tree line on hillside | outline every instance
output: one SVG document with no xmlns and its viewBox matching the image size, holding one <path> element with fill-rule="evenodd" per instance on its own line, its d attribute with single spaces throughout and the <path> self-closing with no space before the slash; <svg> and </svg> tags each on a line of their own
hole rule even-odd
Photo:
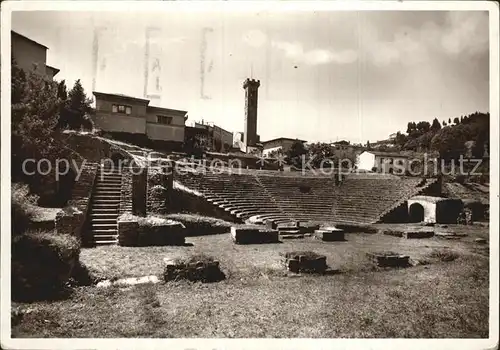
<svg viewBox="0 0 500 350">
<path fill-rule="evenodd" d="M 433 120 L 432 124 L 426 121 L 421 121 L 417 123 L 413 122 L 408 122 L 406 134 L 397 133 L 395 141 L 395 145 L 401 150 L 426 152 L 431 151 L 437 151 L 441 159 L 449 160 L 453 159 L 457 159 L 462 155 L 468 155 L 475 158 L 483 158 L 485 147 L 489 142 L 490 130 L 490 113 L 475 112 L 471 114 L 454 118 L 452 123 L 451 118 L 441 124 L 437 118 Z M 469 153 L 468 145 L 472 146 Z"/>
<path fill-rule="evenodd" d="M 13 59 L 12 63 L 11 96 L 11 120 L 12 182 L 21 181 L 29 184 L 32 191 L 36 193 L 43 187 L 44 180 L 41 174 L 26 175 L 22 168 L 25 160 L 32 158 L 35 162 L 46 158 L 53 166 L 56 160 L 70 158 L 73 153 L 65 141 L 64 129 L 82 130 L 92 130 L 93 126 L 90 115 L 94 112 L 91 106 L 92 100 L 88 98 L 79 79 L 69 92 L 64 81 L 57 82 L 39 74 L 23 71 Z M 34 169 L 24 169 L 32 173 Z"/>
<path fill-rule="evenodd" d="M 428 152 L 437 152 L 440 158 L 447 161 L 458 158 L 462 155 L 465 157 L 482 158 L 487 150 L 490 134 L 490 113 L 475 112 L 471 114 L 441 122 L 436 117 L 431 124 L 429 121 L 408 122 L 406 133 L 397 132 L 395 140 L 388 140 L 377 147 L 378 151 L 405 151 Z M 287 163 L 294 166 L 302 168 L 303 159 L 314 168 L 329 166 L 326 160 L 332 160 L 336 167 L 341 159 L 347 159 L 354 164 L 356 160 L 356 153 L 365 150 L 370 150 L 374 147 L 367 141 L 366 145 L 339 150 L 338 145 L 350 145 L 347 141 L 333 145 L 329 143 L 312 143 L 306 147 L 301 141 L 296 140 L 288 151 L 283 154 Z M 281 152 L 273 152 L 270 157 L 278 156 Z"/>
</svg>

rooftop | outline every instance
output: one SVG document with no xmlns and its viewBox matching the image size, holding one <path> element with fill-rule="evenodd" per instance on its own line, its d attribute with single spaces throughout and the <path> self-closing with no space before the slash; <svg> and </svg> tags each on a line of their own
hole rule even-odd
<svg viewBox="0 0 500 350">
<path fill-rule="evenodd" d="M 46 49 L 48 49 L 48 47 L 37 42 L 23 35 L 12 30 L 11 29 L 11 34 L 14 36 L 16 36 L 25 40 L 30 41 L 30 42 L 42 47 Z"/>
<path fill-rule="evenodd" d="M 307 142 L 304 140 L 289 138 L 283 137 L 279 137 L 281 138 L 277 138 L 265 141 L 261 141 L 262 144 L 264 145 L 271 142 L 280 141 L 299 141 L 303 143 Z"/>
<path fill-rule="evenodd" d="M 54 76 L 61 70 L 54 67 L 47 65 L 45 66 L 53 71 L 53 74 Z"/>
<path fill-rule="evenodd" d="M 186 120 L 188 117 L 188 113 L 187 111 L 179 110 L 168 108 L 156 106 L 149 106 L 146 108 L 160 112 L 164 112 L 170 114 L 172 114 L 185 117 Z"/>
<path fill-rule="evenodd" d="M 93 95 L 97 97 L 119 98 L 123 99 L 130 100 L 147 104 L 149 104 L 150 100 L 146 99 L 139 98 L 119 93 L 113 93 L 115 94 L 109 93 L 105 93 L 101 92 L 93 91 Z"/>
</svg>

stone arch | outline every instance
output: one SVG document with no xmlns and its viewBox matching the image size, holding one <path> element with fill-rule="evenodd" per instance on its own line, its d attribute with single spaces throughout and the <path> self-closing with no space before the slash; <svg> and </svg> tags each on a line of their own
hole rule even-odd
<svg viewBox="0 0 500 350">
<path fill-rule="evenodd" d="M 414 203 L 410 205 L 409 210 L 409 221 L 413 223 L 421 222 L 424 221 L 425 213 L 424 207 L 419 203 Z"/>
<path fill-rule="evenodd" d="M 311 191 L 311 187 L 305 184 L 301 184 L 300 186 L 299 184 L 299 190 L 300 192 L 305 194 L 306 193 L 310 193 Z"/>
<path fill-rule="evenodd" d="M 123 161 L 128 158 L 126 157 L 120 152 L 112 152 L 110 156 L 110 158 L 114 167 L 118 167 L 120 165 L 123 167 L 127 164 Z"/>
</svg>

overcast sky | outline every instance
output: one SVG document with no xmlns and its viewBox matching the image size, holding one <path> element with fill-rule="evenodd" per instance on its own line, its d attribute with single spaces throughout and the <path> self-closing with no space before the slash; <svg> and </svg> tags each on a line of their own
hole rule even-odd
<svg viewBox="0 0 500 350">
<path fill-rule="evenodd" d="M 133 95 L 137 97 L 144 97 L 146 30 L 153 27 L 150 36 L 150 71 L 158 57 L 160 97 L 149 104 L 189 111 L 189 121 L 205 119 L 232 131 L 242 131 L 244 116 L 244 91 L 241 85 L 247 76 L 260 79 L 258 119 L 258 132 L 263 140 L 282 136 L 315 141 L 345 139 L 355 142 L 378 141 L 399 130 L 405 132 L 407 121 L 432 120 L 435 116 L 442 120 L 477 111 L 489 111 L 489 67 L 488 12 L 346 12 L 252 13 L 151 13 L 13 12 L 12 29 L 49 47 L 47 63 L 62 70 L 55 78 L 66 80 L 71 87 L 74 80 L 80 78 L 86 91 L 91 94 L 94 78 L 96 91 Z M 99 30 L 97 73 L 93 73 L 93 49 L 94 31 Z M 157 86 L 154 77 L 150 74 L 148 93 L 155 93 Z"/>
</svg>

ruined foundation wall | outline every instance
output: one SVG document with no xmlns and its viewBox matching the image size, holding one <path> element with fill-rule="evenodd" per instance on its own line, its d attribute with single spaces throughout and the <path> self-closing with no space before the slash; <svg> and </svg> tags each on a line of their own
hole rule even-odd
<svg viewBox="0 0 500 350">
<path fill-rule="evenodd" d="M 84 227 L 87 218 L 87 214 L 97 173 L 98 165 L 97 163 L 88 163 L 81 165 L 82 169 L 81 174 L 73 188 L 71 199 L 68 201 L 68 205 L 61 211 L 57 213 L 55 221 L 55 227 L 57 232 L 61 234 L 66 234 L 73 235 L 85 242 L 87 238 L 82 234 L 85 232 Z"/>
</svg>

